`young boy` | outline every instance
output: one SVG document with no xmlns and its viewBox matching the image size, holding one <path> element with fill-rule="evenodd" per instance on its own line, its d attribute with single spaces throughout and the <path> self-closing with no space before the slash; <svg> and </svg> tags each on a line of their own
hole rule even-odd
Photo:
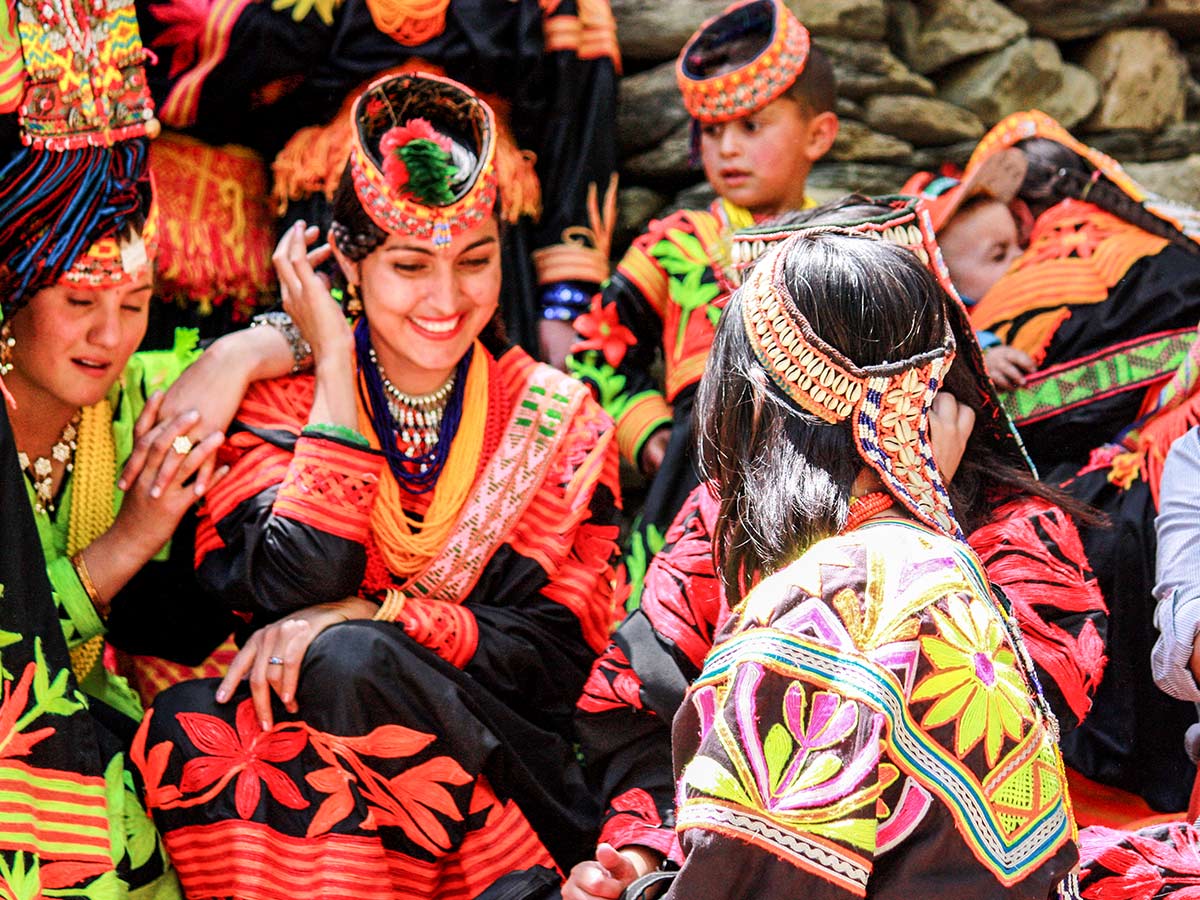
<svg viewBox="0 0 1200 900">
<path fill-rule="evenodd" d="M 965 180 L 923 172 L 912 176 L 901 193 L 918 195 L 924 201 L 954 285 L 967 307 L 973 306 L 999 280 L 1022 251 L 1017 221 L 1009 206 L 1020 187 L 1026 171 L 1026 160 L 1019 150 L 1008 150 L 989 158 Z M 984 353 L 989 375 L 999 390 L 1008 391 L 1025 384 L 1025 375 L 1037 368 L 1034 361 L 1025 351 L 1003 344 L 993 332 L 981 331 L 976 334 Z"/>
<path fill-rule="evenodd" d="M 692 462 L 690 416 L 694 391 L 702 374 L 718 317 L 731 288 L 727 273 L 732 232 L 785 211 L 812 206 L 804 191 L 811 165 L 828 151 L 837 133 L 834 77 L 828 60 L 810 42 L 808 32 L 780 0 L 740 0 L 700 28 L 681 51 L 676 72 L 684 103 L 693 118 L 693 147 L 718 198 L 707 210 L 682 210 L 655 222 L 634 243 L 590 311 L 575 319 L 579 337 L 567 369 L 593 387 L 615 422 L 622 456 L 653 480 L 626 559 L 632 591 L 630 606 L 636 605 L 647 561 L 662 544 L 662 534 L 697 481 Z M 650 369 L 661 352 L 666 384 L 661 386 Z"/>
</svg>

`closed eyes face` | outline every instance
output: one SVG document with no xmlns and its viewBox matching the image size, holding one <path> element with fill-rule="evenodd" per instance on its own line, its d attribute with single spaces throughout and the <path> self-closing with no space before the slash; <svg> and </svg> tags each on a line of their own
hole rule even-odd
<svg viewBox="0 0 1200 900">
<path fill-rule="evenodd" d="M 495 312 L 499 302 L 501 278 L 499 227 L 495 217 L 454 237 L 448 246 L 436 247 L 430 238 L 423 240 L 404 235 L 389 235 L 383 244 L 350 269 L 359 284 L 364 310 L 371 327 L 373 344 L 390 380 L 400 389 L 413 394 L 427 393 L 442 385 Z"/>
<path fill-rule="evenodd" d="M 12 317 L 11 332 L 15 342 L 12 360 L 14 367 L 9 379 L 17 392 L 32 390 L 44 400 L 74 407 L 91 405 L 101 400 L 116 381 L 145 334 L 152 291 L 151 273 L 148 268 L 130 282 L 120 286 L 100 288 L 61 283 L 37 292 L 26 306 Z"/>
<path fill-rule="evenodd" d="M 1004 274 L 1021 252 L 1016 222 L 1008 208 L 1001 201 L 985 200 L 971 205 L 954 216 L 938 233 L 938 241 L 955 286 L 964 297 L 973 302 L 979 301 Z"/>
</svg>

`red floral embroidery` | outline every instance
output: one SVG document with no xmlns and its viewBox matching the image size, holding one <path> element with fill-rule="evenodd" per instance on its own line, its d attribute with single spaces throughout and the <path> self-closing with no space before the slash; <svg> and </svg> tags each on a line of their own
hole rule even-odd
<svg viewBox="0 0 1200 900">
<path fill-rule="evenodd" d="M 641 683 L 624 653 L 616 644 L 610 644 L 602 656 L 596 660 L 577 705 L 578 709 L 590 713 L 598 713 L 623 708 L 644 709 L 640 693 Z"/>
<path fill-rule="evenodd" d="M 601 294 L 597 294 L 593 300 L 590 310 L 576 318 L 573 328 L 586 339 L 572 346 L 572 354 L 578 354 L 588 350 L 595 350 L 601 352 L 606 362 L 614 368 L 620 365 L 629 347 L 637 341 L 631 330 L 620 324 L 616 303 L 603 304 Z"/>
<path fill-rule="evenodd" d="M 14 689 L 9 681 L 4 682 L 4 697 L 0 707 L 0 758 L 13 758 L 27 755 L 35 745 L 56 731 L 53 727 L 42 728 L 28 733 L 21 733 L 18 729 L 19 719 L 25 711 L 31 686 L 37 669 L 37 662 L 29 662 Z"/>
<path fill-rule="evenodd" d="M 714 567 L 712 537 L 706 521 L 706 513 L 715 518 L 716 502 L 702 484 L 689 497 L 667 533 L 665 546 L 654 558 L 646 572 L 641 606 L 657 633 L 673 642 L 698 670 L 712 645 L 713 635 L 724 604 L 720 582 Z"/>
<path fill-rule="evenodd" d="M 237 731 L 217 717 L 199 713 L 180 713 L 177 720 L 196 748 L 207 755 L 190 760 L 184 765 L 180 786 L 182 793 L 204 792 L 215 783 L 221 790 L 236 774 L 235 805 L 240 817 L 248 820 L 258 806 L 263 781 L 274 799 L 292 809 L 304 809 L 310 804 L 301 795 L 294 782 L 283 772 L 269 763 L 285 762 L 294 758 L 306 744 L 306 736 L 293 725 L 276 725 L 269 731 L 263 732 L 255 716 L 252 701 L 246 699 L 238 708 L 235 716 Z"/>
</svg>

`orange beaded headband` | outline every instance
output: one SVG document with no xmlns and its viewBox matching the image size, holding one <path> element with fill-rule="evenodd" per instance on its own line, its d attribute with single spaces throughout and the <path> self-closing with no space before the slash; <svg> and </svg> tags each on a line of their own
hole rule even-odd
<svg viewBox="0 0 1200 900">
<path fill-rule="evenodd" d="M 810 49 L 809 33 L 780 0 L 739 0 L 719 15 L 705 22 L 684 47 L 677 61 L 676 72 L 685 107 L 694 119 L 706 124 L 721 123 L 744 117 L 762 108 L 783 94 L 796 80 L 805 67 Z M 765 44 L 753 59 L 730 70 L 708 74 L 701 71 L 706 53 L 738 40 L 763 35 Z"/>
<path fill-rule="evenodd" d="M 799 408 L 831 424 L 849 421 L 855 446 L 862 460 L 879 475 L 888 491 L 917 518 L 937 530 L 955 537 L 963 537 L 936 464 L 929 438 L 928 415 L 943 376 L 954 360 L 955 341 L 947 321 L 941 345 L 916 357 L 895 363 L 861 368 L 816 335 L 807 319 L 796 307 L 782 279 L 781 266 L 788 253 L 820 234 L 836 234 L 859 239 L 863 236 L 839 226 L 816 226 L 799 230 L 760 260 L 740 293 L 744 328 L 755 356 L 773 382 Z"/>
<path fill-rule="evenodd" d="M 145 222 L 140 231 L 120 238 L 107 236 L 95 242 L 83 253 L 78 256 L 72 266 L 62 275 L 61 282 L 93 287 L 110 287 L 125 284 L 144 269 L 152 265 L 158 251 L 158 205 L 152 202 Z"/>
<path fill-rule="evenodd" d="M 355 190 L 368 216 L 385 232 L 432 239 L 440 247 L 450 243 L 454 236 L 482 224 L 493 212 L 498 194 L 498 181 L 494 163 L 496 129 L 492 110 L 466 87 L 451 79 L 423 73 L 406 73 L 377 80 L 356 100 L 351 114 L 355 129 L 349 163 Z M 367 147 L 377 147 L 388 131 L 411 126 L 415 122 L 431 125 L 441 139 L 449 131 L 464 142 L 469 160 L 461 160 L 462 176 L 457 187 L 446 186 L 449 194 L 445 202 L 425 202 L 422 198 L 391 183 L 385 173 L 386 160 Z"/>
</svg>

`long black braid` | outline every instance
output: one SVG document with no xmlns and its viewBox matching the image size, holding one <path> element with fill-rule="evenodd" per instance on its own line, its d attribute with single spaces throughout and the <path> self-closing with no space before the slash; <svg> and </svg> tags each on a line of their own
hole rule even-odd
<svg viewBox="0 0 1200 900">
<path fill-rule="evenodd" d="M 1169 222 L 1152 213 L 1141 203 L 1130 197 L 1106 176 L 1073 151 L 1055 141 L 1043 138 L 1031 138 L 1018 143 L 1028 162 L 1028 170 L 1018 195 L 1038 214 L 1065 199 L 1074 199 L 1092 203 L 1104 210 L 1150 233 L 1163 238 L 1190 253 L 1200 255 L 1200 245 Z"/>
</svg>

